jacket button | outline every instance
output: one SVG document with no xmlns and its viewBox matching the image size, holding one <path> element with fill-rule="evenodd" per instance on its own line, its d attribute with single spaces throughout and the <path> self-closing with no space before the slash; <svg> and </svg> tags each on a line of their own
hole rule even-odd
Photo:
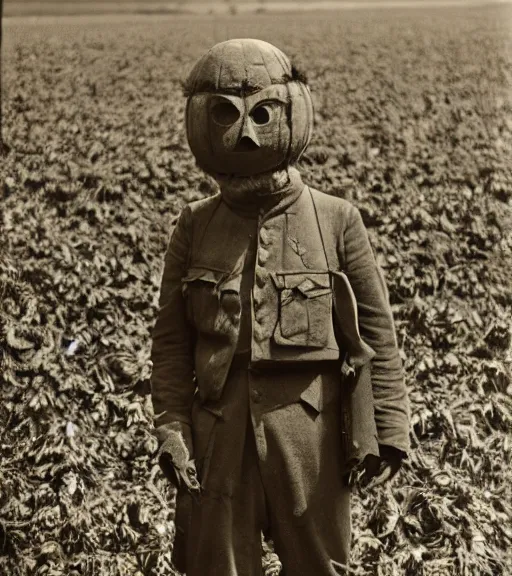
<svg viewBox="0 0 512 576">
<path fill-rule="evenodd" d="M 263 328 L 260 323 L 256 322 L 253 329 L 254 335 L 254 339 L 258 342 L 262 342 L 265 338 L 263 331 Z"/>
<path fill-rule="evenodd" d="M 264 265 L 268 260 L 269 256 L 269 252 L 265 249 L 260 247 L 259 251 L 258 252 L 258 261 L 260 265 Z"/>
<path fill-rule="evenodd" d="M 264 301 L 263 294 L 261 291 L 255 291 L 253 294 L 253 302 L 255 311 L 256 311 L 260 309 Z"/>
<path fill-rule="evenodd" d="M 253 389 L 251 393 L 251 396 L 254 403 L 258 403 L 261 401 L 262 395 L 260 391 L 255 389 Z"/>
<path fill-rule="evenodd" d="M 257 306 L 255 306 L 256 310 L 255 311 L 255 318 L 258 323 L 262 323 L 263 320 L 266 314 L 266 313 L 261 307 L 261 305 Z"/>
<path fill-rule="evenodd" d="M 266 280 L 266 274 L 264 270 L 260 267 L 256 267 L 255 276 L 256 283 L 259 288 L 263 288 L 265 284 Z"/>
<path fill-rule="evenodd" d="M 270 242 L 270 239 L 268 231 L 266 228 L 261 228 L 260 233 L 260 239 L 263 245 L 267 246 Z"/>
</svg>

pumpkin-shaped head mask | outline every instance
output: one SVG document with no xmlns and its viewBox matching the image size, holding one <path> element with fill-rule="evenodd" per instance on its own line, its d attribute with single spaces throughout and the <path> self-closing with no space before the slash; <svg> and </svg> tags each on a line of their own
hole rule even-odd
<svg viewBox="0 0 512 576">
<path fill-rule="evenodd" d="M 298 160 L 310 141 L 313 122 L 313 110 L 309 89 L 286 55 L 274 46 L 264 41 L 253 39 L 236 39 L 217 44 L 202 57 L 193 68 L 185 84 L 185 92 L 187 96 L 186 117 L 186 127 L 188 142 L 199 167 L 212 176 L 231 177 L 246 177 L 285 168 Z"/>
</svg>

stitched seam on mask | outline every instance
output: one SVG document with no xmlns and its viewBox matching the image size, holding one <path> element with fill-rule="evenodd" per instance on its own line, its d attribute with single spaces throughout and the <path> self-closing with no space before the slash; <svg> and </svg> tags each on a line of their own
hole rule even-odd
<svg viewBox="0 0 512 576">
<path fill-rule="evenodd" d="M 306 123 L 307 121 L 306 132 L 302 147 L 298 154 L 297 159 L 298 160 L 308 145 L 311 137 L 311 131 L 312 119 L 310 113 L 309 100 L 306 86 L 301 83 L 298 83 L 298 87 L 302 93 L 306 110 Z"/>
<path fill-rule="evenodd" d="M 306 94 L 307 98 L 307 103 L 308 125 L 308 136 L 304 150 L 308 147 L 311 141 L 314 127 L 314 110 L 312 97 L 311 92 L 308 85 L 304 84 L 304 90 Z"/>
<path fill-rule="evenodd" d="M 280 129 L 279 131 L 278 129 L 278 150 L 281 150 L 282 140 L 283 136 Z M 282 119 L 281 117 L 283 113 L 283 107 L 279 106 L 281 107 L 278 108 L 280 112 L 279 123 L 279 125 L 281 125 Z M 285 106 L 284 111 L 286 115 L 286 113 L 287 111 Z M 275 122 L 275 118 L 274 116 L 274 120 Z"/>
<path fill-rule="evenodd" d="M 208 110 L 206 126 L 207 132 L 207 142 L 210 154 L 210 158 L 214 158 L 215 154 L 213 149 L 212 136 L 212 124 L 210 120 L 211 100 L 209 97 L 206 101 L 206 105 Z"/>
<path fill-rule="evenodd" d="M 201 78 L 203 71 L 204 67 L 209 56 L 213 49 L 212 47 L 205 56 L 200 66 L 199 70 L 197 70 L 197 74 L 195 76 L 193 82 L 193 90 L 195 90 L 197 83 L 197 78 Z"/>
<path fill-rule="evenodd" d="M 216 88 L 217 91 L 220 90 L 221 82 L 222 70 L 223 66 L 223 62 L 222 58 L 220 58 L 220 62 L 218 75 L 217 79 Z"/>
<path fill-rule="evenodd" d="M 242 84 L 244 91 L 249 85 L 249 75 L 247 67 L 246 56 L 245 52 L 244 45 L 245 44 L 241 43 L 242 53 L 242 59 L 245 72 L 245 78 Z"/>
<path fill-rule="evenodd" d="M 262 50 L 260 48 L 260 56 L 262 60 L 262 63 L 264 67 L 268 77 L 268 81 L 271 86 L 273 84 L 272 79 L 270 73 L 270 71 L 265 60 L 264 54 Z"/>
<path fill-rule="evenodd" d="M 286 118 L 287 122 L 290 132 L 290 137 L 287 154 L 287 163 L 290 157 L 292 151 L 294 132 L 293 133 L 292 120 L 293 109 L 292 96 L 290 90 L 290 85 L 288 82 L 286 85 L 288 96 L 288 102 L 286 106 Z"/>
<path fill-rule="evenodd" d="M 254 94 L 260 91 L 262 88 L 258 86 L 246 85 L 240 87 L 232 88 L 227 87 L 216 90 L 215 86 L 210 83 L 209 85 L 201 85 L 200 89 L 186 96 L 190 97 L 201 94 L 226 94 L 241 97 Z M 279 85 L 285 85 L 292 80 L 288 77 L 284 77 L 282 78 L 271 82 L 270 86 Z"/>
<path fill-rule="evenodd" d="M 292 76 L 287 74 L 286 71 L 288 67 L 288 63 L 283 53 L 276 47 L 275 46 L 274 54 L 281 64 L 283 68 L 283 79 L 287 77 L 287 82 L 291 80 Z"/>
</svg>

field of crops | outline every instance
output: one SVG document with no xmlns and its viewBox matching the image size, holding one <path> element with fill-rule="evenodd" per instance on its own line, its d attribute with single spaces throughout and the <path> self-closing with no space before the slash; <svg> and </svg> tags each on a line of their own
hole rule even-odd
<svg viewBox="0 0 512 576">
<path fill-rule="evenodd" d="M 232 37 L 250 36 L 269 40 L 296 57 L 309 77 L 316 108 L 316 134 L 300 166 L 306 183 L 351 200 L 360 208 L 388 281 L 413 409 L 413 454 L 392 487 L 354 494 L 354 576 L 510 576 L 512 572 L 512 359 L 511 336 L 512 292 L 512 12 L 504 7 L 395 10 L 216 18 L 181 16 L 84 23 L 78 19 L 38 25 L 6 22 L 4 26 L 4 137 L 11 151 L 0 162 L 0 571 L 1 576 L 150 576 L 173 574 L 168 556 L 173 534 L 173 495 L 155 464 L 155 443 L 150 434 L 152 414 L 148 393 L 150 332 L 155 320 L 163 254 L 175 219 L 184 203 L 213 192 L 213 183 L 196 169 L 184 137 L 181 80 L 192 63 L 210 44 Z"/>
</svg>

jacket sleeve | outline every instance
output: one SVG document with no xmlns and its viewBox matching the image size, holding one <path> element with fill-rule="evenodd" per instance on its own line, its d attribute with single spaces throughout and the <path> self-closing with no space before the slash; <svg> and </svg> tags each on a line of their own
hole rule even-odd
<svg viewBox="0 0 512 576">
<path fill-rule="evenodd" d="M 191 234 L 191 212 L 188 205 L 182 212 L 174 229 L 166 252 L 159 301 L 159 309 L 157 319 L 152 334 L 151 360 L 153 365 L 151 380 L 151 392 L 156 428 L 174 422 L 191 423 L 191 409 L 195 388 L 194 378 L 193 343 L 192 326 L 187 322 L 185 303 L 182 291 L 182 279 L 186 274 Z"/>
<path fill-rule="evenodd" d="M 364 223 L 358 209 L 350 204 L 347 222 L 343 235 L 341 261 L 345 262 L 345 270 L 357 300 L 360 333 L 363 339 L 377 353 L 371 362 L 371 377 L 374 400 L 375 417 L 379 444 L 394 447 L 406 453 L 410 450 L 409 428 L 410 422 L 410 411 L 403 367 L 399 352 L 388 293 L 382 273 L 375 259 Z"/>
</svg>

